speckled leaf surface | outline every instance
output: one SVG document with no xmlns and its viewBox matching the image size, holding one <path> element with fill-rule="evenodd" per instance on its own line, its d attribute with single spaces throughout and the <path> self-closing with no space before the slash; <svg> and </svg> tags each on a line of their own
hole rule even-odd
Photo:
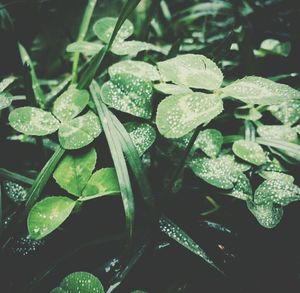
<svg viewBox="0 0 300 293">
<path fill-rule="evenodd" d="M 66 51 L 72 53 L 81 53 L 87 56 L 97 54 L 104 46 L 103 44 L 95 43 L 84 41 L 79 41 L 70 44 L 67 46 Z"/>
<path fill-rule="evenodd" d="M 284 181 L 288 183 L 293 183 L 294 181 L 294 177 L 290 175 L 283 173 L 272 171 L 262 171 L 258 173 L 260 174 L 259 175 L 265 179 L 275 180 Z"/>
<path fill-rule="evenodd" d="M 233 188 L 230 194 L 232 196 L 242 200 L 247 200 L 252 197 L 252 189 L 251 184 L 249 180 L 245 174 L 241 173 L 238 176 Z"/>
<path fill-rule="evenodd" d="M 196 93 L 192 94 L 173 95 L 166 98 L 160 103 L 158 107 L 156 121 L 159 132 L 167 138 L 178 138 L 183 136 L 188 133 L 199 125 L 205 123 L 207 123 L 223 111 L 223 105 L 222 100 L 217 96 L 212 94 Z"/>
<path fill-rule="evenodd" d="M 193 93 L 193 91 L 189 88 L 185 86 L 166 83 L 160 83 L 153 86 L 158 91 L 168 95 L 173 95 L 182 94 Z"/>
<path fill-rule="evenodd" d="M 111 107 L 123 112 L 125 112 L 135 116 L 147 119 L 150 119 L 152 115 L 152 86 L 150 82 L 134 76 L 127 74 L 117 74 L 112 77 L 110 81 L 106 82 L 101 89 L 101 96 L 104 103 Z"/>
<path fill-rule="evenodd" d="M 25 188 L 19 184 L 11 181 L 4 181 L 2 184 L 2 190 L 4 194 L 14 202 L 17 203 L 21 203 L 27 200 L 27 192 Z"/>
<path fill-rule="evenodd" d="M 296 128 L 291 128 L 291 127 L 287 125 L 262 125 L 257 128 L 257 130 L 258 134 L 262 137 L 268 139 L 273 139 L 282 140 L 288 142 L 296 142 L 298 137 Z"/>
<path fill-rule="evenodd" d="M 291 100 L 280 104 L 276 105 L 269 106 L 268 109 L 272 114 L 275 117 L 281 122 L 284 124 L 294 125 L 300 118 L 300 100 Z"/>
<path fill-rule="evenodd" d="M 16 77 L 12 76 L 5 78 L 0 82 L 0 93 L 4 91 L 6 88 L 16 80 Z"/>
</svg>

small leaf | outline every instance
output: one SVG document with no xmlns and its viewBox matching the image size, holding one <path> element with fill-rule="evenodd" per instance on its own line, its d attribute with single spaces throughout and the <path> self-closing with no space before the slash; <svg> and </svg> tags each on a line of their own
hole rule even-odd
<svg viewBox="0 0 300 293">
<path fill-rule="evenodd" d="M 84 41 L 78 41 L 68 45 L 66 49 L 67 52 L 76 53 L 81 53 L 87 56 L 91 56 L 95 55 L 104 47 L 103 45 L 99 43 L 95 43 Z"/>
<path fill-rule="evenodd" d="M 9 76 L 11 77 L 4 78 L 0 83 L 0 93 L 2 93 L 8 86 L 14 82 L 17 78 L 13 76 Z"/>
<path fill-rule="evenodd" d="M 104 103 L 118 110 L 141 118 L 150 119 L 152 114 L 152 87 L 150 82 L 144 80 L 139 78 L 132 75 L 124 74 L 117 74 L 112 77 L 110 81 L 106 82 L 101 89 L 101 96 Z"/>
<path fill-rule="evenodd" d="M 60 186 L 71 194 L 77 196 L 81 196 L 82 191 L 86 185 L 88 181 L 91 176 L 96 164 L 97 154 L 94 148 L 84 152 L 85 153 L 73 154 L 69 154 L 65 156 L 56 169 L 53 174 L 53 176 L 56 181 Z"/>
<path fill-rule="evenodd" d="M 233 143 L 232 149 L 235 155 L 249 163 L 253 164 L 258 166 L 263 164 L 266 163 L 267 159 L 265 154 L 261 146 L 255 142 L 252 141 L 240 140 Z"/>
<path fill-rule="evenodd" d="M 120 189 L 118 180 L 116 172 L 114 168 L 102 168 L 94 173 L 89 180 L 87 184 L 82 193 L 82 198 L 79 200 L 85 200 L 107 195 L 117 194 L 120 193 Z"/>
<path fill-rule="evenodd" d="M 252 197 L 252 189 L 251 184 L 249 180 L 245 174 L 241 173 L 240 173 L 237 178 L 237 180 L 230 194 L 230 195 L 239 199 L 246 200 L 247 200 Z"/>
<path fill-rule="evenodd" d="M 59 127 L 59 121 L 50 113 L 40 109 L 32 107 L 26 107 L 21 107 L 14 110 L 10 113 L 9 118 L 10 125 L 16 130 L 27 135 L 31 135 L 42 136 L 50 134 L 56 131 Z"/>
<path fill-rule="evenodd" d="M 100 124 L 99 119 L 92 111 L 87 112 L 87 113 L 72 120 L 64 122 L 59 129 L 59 141 L 63 148 L 68 149 L 78 149 L 83 147 L 91 143 L 94 139 L 100 135 L 102 129 Z"/>
<path fill-rule="evenodd" d="M 247 202 L 247 206 L 250 211 L 256 218 L 260 225 L 261 225 L 266 228 L 273 228 L 278 225 L 281 220 L 283 216 L 283 208 L 279 206 L 275 205 L 271 203 L 263 205 L 258 205 L 256 204 L 252 201 L 248 200 Z"/>
<path fill-rule="evenodd" d="M 294 201 L 300 200 L 300 188 L 296 185 L 290 182 L 275 180 L 266 180 L 261 184 L 259 186 L 255 192 L 255 204 L 261 204 L 276 203 L 284 206 Z"/>
<path fill-rule="evenodd" d="M 53 110 L 53 114 L 61 121 L 66 121 L 70 120 L 75 117 L 85 108 L 88 103 L 89 99 L 89 95 L 88 91 L 84 90 L 77 90 L 75 87 L 71 86 L 61 95 L 57 98 L 54 104 Z"/>
<path fill-rule="evenodd" d="M 275 39 L 266 39 L 261 43 L 260 47 L 259 56 L 264 56 L 267 54 L 280 55 L 278 56 L 288 57 L 289 54 L 291 50 L 291 43 L 289 42 L 281 42 Z"/>
<path fill-rule="evenodd" d="M 10 106 L 13 100 L 12 95 L 7 92 L 2 92 L 4 93 L 0 93 L 0 111 Z"/>
<path fill-rule="evenodd" d="M 234 112 L 234 117 L 237 119 L 242 119 L 247 120 L 256 121 L 262 118 L 262 114 L 256 109 L 251 107 L 250 109 L 247 105 L 247 108 L 246 109 L 243 105 L 243 107 L 238 107 Z"/>
<path fill-rule="evenodd" d="M 150 125 L 145 123 L 129 122 L 124 125 L 128 133 L 129 133 L 130 137 L 138 152 L 139 156 L 142 156 L 145 151 L 151 147 L 151 146 L 154 142 L 156 138 L 156 133 L 154 129 Z"/>
<path fill-rule="evenodd" d="M 293 183 L 294 181 L 294 177 L 290 175 L 278 172 L 272 171 L 263 171 L 258 174 L 265 179 L 271 180 L 275 180 L 282 181 L 289 183 Z"/>
<path fill-rule="evenodd" d="M 4 192 L 8 198 L 10 198 L 13 202 L 17 203 L 21 203 L 27 200 L 27 193 L 26 189 L 22 186 L 14 182 L 10 181 L 4 181 L 2 184 L 2 185 Z"/>
<path fill-rule="evenodd" d="M 165 94 L 171 95 L 182 94 L 193 93 L 193 91 L 189 88 L 185 86 L 166 83 L 161 83 L 154 85 L 154 87 L 156 90 Z"/>
<path fill-rule="evenodd" d="M 105 17 L 100 19 L 94 24 L 93 29 L 94 33 L 96 34 L 99 39 L 105 43 L 108 43 L 112 34 L 114 29 L 117 22 L 117 18 L 107 17 Z M 121 42 L 129 37 L 133 34 L 134 30 L 133 24 L 128 20 L 125 20 L 124 24 L 121 27 L 115 39 L 115 43 Z"/>
<path fill-rule="evenodd" d="M 276 139 L 285 141 L 290 142 L 297 142 L 298 137 L 297 132 L 297 131 L 289 126 L 285 125 L 262 125 L 257 128 L 257 130 L 258 134 L 262 137 L 268 139 Z"/>
<path fill-rule="evenodd" d="M 284 124 L 294 125 L 300 118 L 300 100 L 291 100 L 280 104 L 276 105 L 269 106 L 268 109 L 272 114 L 274 116 L 280 121 Z"/>
<path fill-rule="evenodd" d="M 162 62 L 158 62 L 158 67 L 164 81 L 171 81 L 176 84 L 183 85 L 193 88 L 197 88 L 210 90 L 214 90 L 220 88 L 223 80 L 223 75 L 221 71 L 214 62 L 202 55 L 188 54 L 184 55 L 181 55 L 171 59 Z"/>
<path fill-rule="evenodd" d="M 66 197 L 58 196 L 51 196 L 53 197 L 48 197 L 37 203 L 33 207 L 30 211 L 28 216 L 27 223 L 29 233 L 31 238 L 35 240 L 41 239 L 53 231 L 61 225 L 67 218 L 71 213 L 74 207 L 76 202 Z"/>
<path fill-rule="evenodd" d="M 300 92 L 294 89 L 287 85 L 278 83 L 265 78 L 254 76 L 249 76 L 238 80 L 229 85 L 222 89 L 222 90 L 226 96 L 230 96 L 234 98 L 242 101 L 246 103 L 255 104 L 261 104 L 266 105 L 277 104 L 288 101 L 286 100 L 300 99 Z"/>
<path fill-rule="evenodd" d="M 158 107 L 156 121 L 159 132 L 167 138 L 178 138 L 183 136 L 201 124 L 207 123 L 223 111 L 223 104 L 221 99 L 216 95 L 200 93 L 192 93 L 194 94 L 173 95 L 166 98 L 160 103 Z"/>
<path fill-rule="evenodd" d="M 117 63 L 109 67 L 108 70 L 110 77 L 113 77 L 114 75 L 121 74 L 128 74 L 146 80 L 159 80 L 160 76 L 156 68 L 152 65 L 142 61 L 138 61 L 126 60 Z"/>
<path fill-rule="evenodd" d="M 105 293 L 104 289 L 99 279 L 93 275 L 89 273 L 85 272 L 74 272 L 64 278 L 60 285 L 61 288 L 67 293 Z"/>
</svg>

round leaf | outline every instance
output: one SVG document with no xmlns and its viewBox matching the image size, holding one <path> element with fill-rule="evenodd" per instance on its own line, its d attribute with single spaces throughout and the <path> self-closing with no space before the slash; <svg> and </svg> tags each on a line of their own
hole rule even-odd
<svg viewBox="0 0 300 293">
<path fill-rule="evenodd" d="M 185 86 L 166 83 L 161 83 L 154 85 L 154 87 L 156 90 L 165 94 L 171 95 L 182 94 L 193 93 L 193 91 L 189 88 Z"/>
<path fill-rule="evenodd" d="M 59 121 L 50 113 L 40 109 L 26 106 L 27 107 L 21 107 L 14 110 L 10 113 L 9 118 L 9 122 L 11 126 L 16 130 L 27 135 L 44 136 L 52 133 L 56 131 L 59 127 Z"/>
<path fill-rule="evenodd" d="M 53 231 L 61 225 L 71 213 L 74 207 L 76 202 L 66 197 L 58 196 L 54 196 L 52 197 L 48 197 L 37 203 L 33 207 L 30 211 L 28 216 L 27 223 L 29 233 L 31 238 L 35 240 L 41 239 Z"/>
</svg>

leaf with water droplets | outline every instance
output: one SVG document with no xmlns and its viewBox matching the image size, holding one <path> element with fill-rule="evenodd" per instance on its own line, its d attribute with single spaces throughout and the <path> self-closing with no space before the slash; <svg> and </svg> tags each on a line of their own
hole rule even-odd
<svg viewBox="0 0 300 293">
<path fill-rule="evenodd" d="M 280 104 L 276 105 L 269 106 L 268 109 L 272 114 L 274 116 L 280 121 L 284 124 L 294 125 L 300 118 L 300 100 L 291 100 Z"/>
<path fill-rule="evenodd" d="M 232 149 L 235 155 L 249 163 L 259 166 L 267 162 L 267 159 L 265 154 L 261 146 L 255 142 L 251 141 L 244 140 L 240 140 L 233 143 Z"/>
<path fill-rule="evenodd" d="M 91 143 L 94 139 L 100 135 L 102 129 L 100 124 L 99 119 L 91 110 L 85 114 L 69 121 L 64 121 L 59 128 L 59 141 L 63 148 L 68 149 L 78 149 L 83 147 Z"/>
<path fill-rule="evenodd" d="M 248 106 L 249 105 L 245 106 L 244 106 L 236 108 L 234 112 L 234 117 L 237 119 L 242 119 L 247 120 L 256 121 L 262 118 L 262 114 L 255 108 L 251 107 L 250 109 Z"/>
<path fill-rule="evenodd" d="M 145 151 L 153 144 L 156 138 L 156 133 L 153 127 L 148 124 L 145 123 L 129 122 L 124 125 L 126 129 L 129 134 L 131 139 L 137 150 L 139 155 L 142 156 Z"/>
<path fill-rule="evenodd" d="M 53 231 L 61 225 L 67 218 L 71 213 L 76 203 L 76 202 L 66 197 L 58 196 L 51 196 L 53 197 L 48 197 L 35 204 L 28 214 L 27 224 L 30 237 L 35 240 L 41 239 Z"/>
<path fill-rule="evenodd" d="M 117 22 L 117 18 L 107 17 L 105 17 L 100 19 L 94 24 L 93 29 L 94 33 L 96 34 L 99 39 L 105 43 L 108 43 L 112 34 L 114 29 Z M 122 42 L 133 34 L 134 30 L 133 24 L 128 20 L 125 20 L 124 24 L 123 24 L 118 32 L 116 37 L 114 43 Z"/>
<path fill-rule="evenodd" d="M 268 139 L 276 139 L 285 141 L 290 142 L 297 142 L 298 137 L 296 129 L 289 127 L 291 126 L 285 125 L 262 125 L 257 128 L 257 130 L 258 134 L 262 137 Z"/>
<path fill-rule="evenodd" d="M 229 194 L 232 196 L 242 200 L 246 200 L 252 197 L 252 189 L 251 184 L 249 180 L 245 174 L 241 173 L 238 176 L 234 186 L 232 190 Z"/>
<path fill-rule="evenodd" d="M 160 103 L 158 107 L 156 121 L 159 132 L 167 138 L 178 138 L 183 136 L 201 124 L 207 123 L 223 111 L 223 104 L 221 99 L 217 96 L 212 94 L 196 93 L 191 94 L 173 95 L 166 98 Z"/>
<path fill-rule="evenodd" d="M 64 280 L 60 283 L 60 287 L 67 293 L 105 293 L 104 289 L 99 279 L 93 275 L 89 273 L 85 272 L 74 272 L 69 275 L 63 279 Z"/>
<path fill-rule="evenodd" d="M 87 200 L 106 195 L 111 195 L 118 194 L 120 193 L 120 189 L 117 175 L 115 169 L 116 168 L 102 168 L 94 173 L 91 177 L 87 183 L 87 184 L 82 193 L 82 198 L 81 196 L 80 200 Z"/>
<path fill-rule="evenodd" d="M 62 160 L 54 172 L 53 176 L 56 181 L 60 186 L 71 194 L 77 196 L 81 196 L 83 190 L 92 174 L 95 167 L 97 158 L 97 154 L 94 148 L 91 149 L 82 153 L 82 152 L 75 154 L 67 154 Z"/>
<path fill-rule="evenodd" d="M 265 179 L 275 180 L 282 181 L 289 183 L 293 183 L 294 181 L 294 177 L 290 175 L 283 173 L 272 171 L 262 171 L 258 173 L 260 174 L 259 175 Z"/>
<path fill-rule="evenodd" d="M 164 81 L 171 81 L 176 84 L 183 85 L 193 88 L 197 88 L 210 90 L 214 90 L 220 88 L 223 80 L 223 75 L 221 71 L 213 61 L 202 55 L 190 54 L 181 55 L 171 59 L 161 62 L 157 63 L 159 70 Z"/>
<path fill-rule="evenodd" d="M 10 113 L 9 118 L 9 122 L 11 126 L 16 130 L 27 135 L 44 136 L 52 133 L 56 131 L 59 127 L 59 121 L 50 113 L 40 109 L 26 106 L 27 107 L 21 107 L 14 110 Z"/>
<path fill-rule="evenodd" d="M 27 198 L 27 192 L 25 188 L 18 184 L 14 182 L 10 181 L 4 181 L 3 184 L 3 188 L 4 192 L 8 198 L 9 197 L 13 202 L 17 203 L 21 203 L 24 202 Z"/>
<path fill-rule="evenodd" d="M 255 204 L 253 201 L 248 200 L 247 202 L 247 206 L 249 210 L 255 217 L 259 223 L 261 225 L 266 228 L 273 228 L 278 225 L 281 220 L 283 216 L 283 208 L 280 206 L 275 205 L 271 203 L 260 205 Z"/>
<path fill-rule="evenodd" d="M 168 95 L 185 94 L 189 93 L 193 93 L 193 91 L 189 88 L 185 86 L 166 83 L 160 83 L 153 86 L 158 91 Z"/>
<path fill-rule="evenodd" d="M 274 203 L 285 206 L 294 201 L 300 200 L 300 188 L 296 185 L 291 182 L 276 180 L 272 179 L 270 180 L 266 180 L 257 188 L 255 192 L 254 199 L 256 204 L 263 204 Z"/>
<path fill-rule="evenodd" d="M 18 100 L 24 100 L 27 98 L 24 96 L 13 96 L 9 93 L 7 92 L 4 92 L 0 93 L 0 111 L 10 106 L 13 101 Z"/>
<path fill-rule="evenodd" d="M 226 96 L 230 96 L 234 98 L 242 101 L 246 103 L 255 104 L 261 104 L 266 105 L 277 104 L 288 101 L 286 100 L 300 99 L 300 92 L 287 85 L 274 82 L 265 78 L 254 76 L 249 76 L 238 80 L 229 85 L 221 89 Z"/>
<path fill-rule="evenodd" d="M 1 93 L 11 84 L 16 80 L 16 77 L 12 76 L 5 78 L 0 82 L 0 93 Z"/>
<path fill-rule="evenodd" d="M 152 86 L 150 82 L 128 74 L 117 74 L 112 76 L 111 80 L 107 82 L 102 86 L 101 91 L 101 95 L 103 102 L 109 106 L 118 110 L 141 118 L 150 119 L 152 114 Z"/>
<path fill-rule="evenodd" d="M 197 149 L 198 148 L 202 150 L 207 156 L 214 158 L 218 155 L 221 149 L 221 147 L 223 143 L 223 137 L 221 132 L 215 129 L 207 129 L 205 130 L 200 132 L 193 146 Z"/>
<path fill-rule="evenodd" d="M 53 109 L 53 113 L 61 122 L 70 120 L 75 117 L 85 108 L 89 101 L 89 95 L 88 91 L 84 90 L 79 90 L 72 86 L 71 86 L 61 95 L 57 98 L 54 104 Z"/>
<path fill-rule="evenodd" d="M 145 80 L 159 80 L 160 76 L 156 68 L 152 65 L 142 61 L 124 60 L 126 61 L 121 61 L 109 67 L 108 70 L 110 77 L 112 77 L 117 74 L 129 74 Z"/>
<path fill-rule="evenodd" d="M 72 43 L 67 46 L 66 51 L 72 53 L 81 53 L 87 56 L 94 55 L 95 55 L 104 47 L 103 44 L 98 43 L 94 43 L 85 41 L 79 41 Z"/>
</svg>

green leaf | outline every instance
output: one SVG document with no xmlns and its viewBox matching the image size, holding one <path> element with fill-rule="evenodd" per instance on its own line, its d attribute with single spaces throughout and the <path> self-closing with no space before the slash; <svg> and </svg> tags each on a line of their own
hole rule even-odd
<svg viewBox="0 0 300 293">
<path fill-rule="evenodd" d="M 250 211 L 256 218 L 260 225 L 261 225 L 266 228 L 273 228 L 278 225 L 281 220 L 283 216 L 283 208 L 280 206 L 275 205 L 271 203 L 263 205 L 258 205 L 256 204 L 252 201 L 248 200 L 247 202 L 247 206 Z"/>
<path fill-rule="evenodd" d="M 65 156 L 56 169 L 53 174 L 53 176 L 56 181 L 60 186 L 71 194 L 77 196 L 81 196 L 83 190 L 92 174 L 95 167 L 97 158 L 97 154 L 94 148 L 91 149 L 83 153 L 73 154 L 69 154 Z"/>
<path fill-rule="evenodd" d="M 275 39 L 266 39 L 261 43 L 260 47 L 259 56 L 263 57 L 264 56 L 267 54 L 280 55 L 278 56 L 288 57 L 289 54 L 291 50 L 291 43 L 289 42 L 281 42 Z"/>
<path fill-rule="evenodd" d="M 234 112 L 234 117 L 237 119 L 242 119 L 247 120 L 256 121 L 262 118 L 262 114 L 256 109 L 251 107 L 250 109 L 248 106 L 249 105 L 245 106 L 244 106 L 236 108 Z"/>
<path fill-rule="evenodd" d="M 9 76 L 11 77 L 4 78 L 0 83 L 0 93 L 1 93 L 10 85 L 14 82 L 17 78 L 13 76 Z"/>
<path fill-rule="evenodd" d="M 103 102 L 109 106 L 118 110 L 141 118 L 150 119 L 152 114 L 152 86 L 150 82 L 144 80 L 139 78 L 132 75 L 124 74 L 117 74 L 112 77 L 110 81 L 106 82 L 101 89 L 101 95 Z"/>
<path fill-rule="evenodd" d="M 249 163 L 253 164 L 258 166 L 263 164 L 266 163 L 267 159 L 265 154 L 262 148 L 258 143 L 251 141 L 244 140 L 240 140 L 233 143 L 232 149 L 235 155 Z"/>
<path fill-rule="evenodd" d="M 138 152 L 139 156 L 142 156 L 145 151 L 151 147 L 151 146 L 154 142 L 156 138 L 156 133 L 154 129 L 150 125 L 145 123 L 129 122 L 124 125 L 128 133 L 129 133 L 130 137 Z"/>
<path fill-rule="evenodd" d="M 258 134 L 262 137 L 268 139 L 276 139 L 285 141 L 290 142 L 297 142 L 298 137 L 297 132 L 296 130 L 287 125 L 262 125 L 257 128 L 257 130 Z"/>
<path fill-rule="evenodd" d="M 294 201 L 300 200 L 300 188 L 296 185 L 291 182 L 275 180 L 266 180 L 261 184 L 259 186 L 256 190 L 254 199 L 256 204 L 263 204 L 274 203 L 285 206 Z"/>
<path fill-rule="evenodd" d="M 104 289 L 99 279 L 93 275 L 89 273 L 85 272 L 74 272 L 64 278 L 60 285 L 61 288 L 67 293 L 105 293 Z"/>
<path fill-rule="evenodd" d="M 252 197 L 252 189 L 251 184 L 249 180 L 245 174 L 241 173 L 238 176 L 234 186 L 230 194 L 232 196 L 242 200 L 247 200 Z"/>
<path fill-rule="evenodd" d="M 26 100 L 26 97 L 24 96 L 13 96 L 9 93 L 7 92 L 4 92 L 0 93 L 0 111 L 10 106 L 13 101 L 18 100 Z"/>
<path fill-rule="evenodd" d="M 59 128 L 59 141 L 63 148 L 68 149 L 78 149 L 83 147 L 91 143 L 94 139 L 100 135 L 102 129 L 98 118 L 91 110 L 85 114 L 69 121 L 64 121 Z"/>
<path fill-rule="evenodd" d="M 51 196 L 53 197 L 48 197 L 35 204 L 28 214 L 27 224 L 30 237 L 35 240 L 41 239 L 53 231 L 61 225 L 67 218 L 71 213 L 76 203 L 76 202 L 66 197 L 58 196 Z"/>
<path fill-rule="evenodd" d="M 221 149 L 223 142 L 223 137 L 221 132 L 215 129 L 207 129 L 205 130 L 200 132 L 194 144 L 194 148 L 198 148 L 202 150 L 207 156 L 214 158 L 218 155 Z"/>
<path fill-rule="evenodd" d="M 94 24 L 93 29 L 94 33 L 96 34 L 99 39 L 105 43 L 109 43 L 111 37 L 115 27 L 117 23 L 117 18 L 107 17 L 105 17 L 100 19 Z M 134 30 L 133 24 L 128 20 L 125 20 L 125 21 L 118 32 L 115 39 L 115 43 L 121 42 L 129 37 L 133 34 Z"/>
<path fill-rule="evenodd" d="M 73 43 L 72 43 L 67 46 L 66 51 L 72 53 L 81 53 L 87 56 L 92 56 L 97 54 L 97 53 L 105 46 L 99 43 L 95 43 L 84 41 L 78 41 Z"/>
<path fill-rule="evenodd" d="M 159 80 L 160 76 L 156 68 L 152 65 L 142 61 L 138 61 L 126 60 L 125 61 L 121 61 L 109 67 L 108 70 L 110 77 L 113 77 L 114 75 L 121 74 L 128 74 L 146 80 Z"/>
<path fill-rule="evenodd" d="M 11 126 L 16 130 L 27 135 L 31 135 L 42 136 L 50 134 L 56 131 L 59 127 L 59 121 L 50 113 L 40 109 L 26 106 L 27 107 L 21 107 L 14 110 L 10 113 L 9 118 L 9 122 Z"/>
<path fill-rule="evenodd" d="M 183 136 L 201 124 L 207 123 L 223 111 L 223 105 L 222 100 L 217 96 L 212 94 L 196 93 L 192 94 L 173 95 L 166 98 L 160 103 L 158 107 L 156 121 L 159 132 L 167 138 L 178 138 Z"/>
<path fill-rule="evenodd" d="M 265 78 L 254 76 L 248 76 L 234 82 L 222 89 L 223 93 L 227 96 L 230 96 L 234 98 L 242 101 L 246 103 L 255 104 L 269 105 L 273 104 L 277 104 L 288 101 L 286 100 L 300 99 L 300 92 L 294 89 L 287 85 L 274 82 Z"/>
<path fill-rule="evenodd" d="M 280 121 L 284 124 L 288 124 L 292 125 L 296 123 L 300 118 L 300 100 L 291 100 L 280 104 L 276 105 L 269 106 L 268 109 L 272 114 L 274 116 Z"/>
<path fill-rule="evenodd" d="M 223 80 L 223 75 L 221 71 L 214 62 L 202 55 L 187 54 L 185 55 L 181 55 L 171 59 L 162 62 L 158 62 L 158 67 L 162 77 L 164 81 L 171 81 L 176 84 L 183 85 L 188 87 L 204 89 L 210 90 L 214 90 L 220 88 Z"/>
<path fill-rule="evenodd" d="M 54 104 L 53 109 L 53 113 L 61 122 L 70 120 L 75 117 L 85 108 L 89 101 L 89 95 L 88 91 L 84 90 L 77 90 L 75 87 L 71 86 L 61 95 L 57 98 Z"/>
<path fill-rule="evenodd" d="M 94 173 L 91 177 L 87 183 L 87 184 L 82 193 L 82 198 L 81 196 L 80 200 L 88 200 L 93 198 L 100 197 L 106 195 L 111 195 L 120 193 L 120 189 L 118 181 L 118 178 L 116 173 L 115 168 L 102 168 Z"/>
<path fill-rule="evenodd" d="M 27 192 L 25 188 L 17 183 L 10 181 L 5 181 L 2 183 L 3 193 L 14 202 L 17 203 L 21 203 L 27 200 Z"/>
<path fill-rule="evenodd" d="M 172 95 L 182 94 L 193 93 L 193 91 L 189 88 L 185 86 L 166 83 L 158 83 L 160 84 L 155 84 L 154 87 L 156 90 L 165 94 Z"/>
<path fill-rule="evenodd" d="M 294 181 L 294 177 L 290 175 L 283 173 L 272 171 L 263 171 L 259 172 L 259 175 L 265 179 L 270 180 L 274 180 L 283 181 L 289 183 L 293 183 Z"/>
</svg>

